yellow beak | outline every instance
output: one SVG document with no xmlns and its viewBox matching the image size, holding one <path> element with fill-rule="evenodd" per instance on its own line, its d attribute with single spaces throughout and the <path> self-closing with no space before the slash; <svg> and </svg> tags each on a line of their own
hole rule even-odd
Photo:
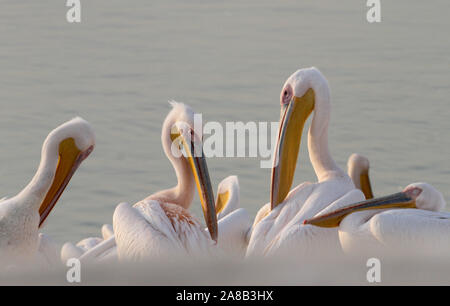
<svg viewBox="0 0 450 306">
<path fill-rule="evenodd" d="M 364 171 L 360 176 L 361 191 L 364 193 L 366 199 L 371 199 L 374 197 L 373 194 L 371 185 L 368 171 Z"/>
<path fill-rule="evenodd" d="M 56 204 L 69 182 L 75 172 L 83 160 L 87 158 L 94 148 L 92 146 L 87 150 L 83 152 L 78 149 L 73 138 L 67 138 L 60 143 L 59 148 L 59 158 L 54 178 L 52 184 L 47 193 L 46 196 L 40 206 L 39 212 L 40 216 L 40 222 L 39 227 L 41 227 Z"/>
<path fill-rule="evenodd" d="M 216 213 L 218 214 L 223 211 L 227 204 L 230 198 L 230 191 L 226 191 L 222 193 L 219 193 L 216 200 L 216 207 L 215 205 Z"/>
<path fill-rule="evenodd" d="M 420 194 L 406 191 L 382 197 L 368 200 L 357 203 L 351 205 L 337 210 L 333 212 L 304 221 L 304 224 L 309 224 L 321 227 L 338 227 L 343 219 L 350 214 L 355 212 L 367 210 L 380 209 L 407 208 L 416 208 L 416 198 Z"/>
<path fill-rule="evenodd" d="M 211 238 L 212 239 L 217 242 L 218 236 L 218 225 L 215 206 L 214 195 L 206 162 L 204 155 L 201 144 L 202 144 L 201 140 L 195 139 L 195 135 L 193 131 L 189 131 L 189 134 L 184 134 L 180 132 L 176 126 L 174 126 L 175 132 L 172 129 L 171 138 L 173 142 L 180 140 L 184 149 L 186 157 L 191 167 L 196 183 L 206 224 L 208 228 Z M 200 156 L 196 156 L 195 152 L 200 152 Z"/>
<path fill-rule="evenodd" d="M 302 134 L 305 122 L 313 110 L 315 102 L 314 97 L 314 91 L 310 89 L 301 97 L 293 96 L 290 102 L 281 106 L 281 114 L 279 131 L 271 180 L 271 209 L 273 209 L 279 204 L 283 202 L 287 195 L 291 187 L 293 181 Z"/>
</svg>

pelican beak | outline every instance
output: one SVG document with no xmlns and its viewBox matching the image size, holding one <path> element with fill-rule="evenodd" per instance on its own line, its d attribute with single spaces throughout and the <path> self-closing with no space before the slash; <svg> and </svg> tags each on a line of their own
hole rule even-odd
<svg viewBox="0 0 450 306">
<path fill-rule="evenodd" d="M 348 215 L 355 212 L 367 210 L 382 209 L 407 208 L 416 208 L 416 199 L 421 192 L 421 189 L 416 187 L 405 191 L 382 197 L 372 199 L 356 203 L 346 207 L 337 210 L 333 212 L 304 221 L 304 224 L 309 224 L 317 226 L 330 228 L 339 226 L 341 221 Z"/>
<path fill-rule="evenodd" d="M 73 175 L 84 159 L 86 159 L 93 150 L 93 146 L 89 147 L 85 152 L 78 149 L 73 138 L 67 138 L 60 143 L 59 148 L 59 157 L 54 177 L 52 184 L 39 208 L 40 220 L 39 227 L 41 227 L 56 204 L 69 182 Z"/>
<path fill-rule="evenodd" d="M 216 207 L 215 205 L 216 213 L 218 214 L 224 210 L 230 198 L 230 191 L 226 191 L 222 193 L 219 193 L 216 200 Z"/>
<path fill-rule="evenodd" d="M 175 126 L 176 131 L 172 130 L 171 137 L 173 142 L 180 140 L 184 149 L 184 155 L 187 159 L 191 167 L 196 183 L 202 207 L 205 220 L 207 226 L 212 240 L 217 242 L 218 236 L 218 225 L 215 206 L 214 195 L 207 165 L 202 148 L 202 141 L 198 139 L 193 131 L 189 128 L 189 133 L 183 133 Z"/>
<path fill-rule="evenodd" d="M 371 185 L 368 171 L 364 171 L 360 176 L 360 180 L 361 190 L 364 194 L 366 199 L 371 199 L 374 197 L 373 194 Z"/>
<path fill-rule="evenodd" d="M 314 97 L 314 91 L 310 89 L 301 97 L 293 96 L 290 102 L 281 106 L 281 113 L 279 131 L 271 179 L 271 209 L 273 209 L 279 204 L 283 202 L 287 195 L 292 185 L 304 125 L 307 119 L 313 110 L 315 102 Z"/>
</svg>

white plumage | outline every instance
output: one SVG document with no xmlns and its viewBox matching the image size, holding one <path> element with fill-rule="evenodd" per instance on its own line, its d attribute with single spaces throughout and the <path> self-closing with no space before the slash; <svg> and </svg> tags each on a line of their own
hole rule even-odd
<svg viewBox="0 0 450 306">
<path fill-rule="evenodd" d="M 202 253 L 208 252 L 214 244 L 209 235 L 195 218 L 186 210 L 177 204 L 163 203 L 153 200 L 144 200 L 132 206 L 125 203 L 119 205 L 114 212 L 113 221 L 119 260 L 129 260 L 138 261 L 153 258 L 159 258 L 186 252 L 193 255 L 197 252 Z"/>
<path fill-rule="evenodd" d="M 218 221 L 219 235 L 217 244 L 221 251 L 231 255 L 241 257 L 245 255 L 247 244 L 247 234 L 251 225 L 251 220 L 248 212 L 244 209 L 239 207 L 239 188 L 237 176 L 229 176 L 220 183 L 218 189 L 218 193 L 230 192 L 230 197 L 223 210 L 218 214 Z M 103 262 L 116 261 L 118 259 L 113 227 L 110 225 L 103 225 L 102 230 L 102 238 L 96 237 L 87 238 L 82 240 L 75 245 L 71 243 L 65 243 L 61 251 L 61 258 L 64 263 L 70 258 L 79 258 L 85 261 Z M 136 217 L 138 220 L 143 218 L 151 224 L 153 220 L 152 216 L 147 214 L 162 212 L 161 208 L 156 208 L 159 203 L 155 201 L 147 206 L 155 208 L 150 210 L 143 209 L 138 211 L 142 216 L 134 216 L 135 212 L 131 210 L 127 212 L 131 207 L 123 204 L 123 213 L 128 215 L 130 211 L 133 216 L 125 217 L 125 219 Z M 125 221 L 117 220 L 116 224 L 120 223 L 133 229 L 133 227 Z M 166 220 L 166 223 L 171 220 L 165 215 L 158 215 L 160 219 Z M 118 218 L 122 218 L 122 212 L 118 211 Z M 175 231 L 168 236 L 176 235 Z M 207 233 L 207 229 L 203 228 L 203 232 Z M 146 203 L 141 205 L 146 208 Z M 194 218 L 194 222 L 198 223 Z M 149 235 L 148 239 L 152 239 Z"/>
<path fill-rule="evenodd" d="M 438 254 L 450 254 L 450 213 L 441 211 L 446 205 L 442 194 L 429 184 L 423 183 L 409 184 L 405 189 L 418 188 L 422 191 L 415 201 L 417 209 L 411 208 L 407 209 L 369 210 L 352 213 L 343 219 L 339 227 L 339 237 L 342 247 L 346 253 L 370 253 L 375 254 L 381 252 L 408 252 Z"/>
</svg>

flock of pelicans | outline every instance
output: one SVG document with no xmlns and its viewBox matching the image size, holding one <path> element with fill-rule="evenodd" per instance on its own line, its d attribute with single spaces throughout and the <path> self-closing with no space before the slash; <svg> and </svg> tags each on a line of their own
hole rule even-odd
<svg viewBox="0 0 450 306">
<path fill-rule="evenodd" d="M 174 168 L 178 181 L 177 186 L 153 194 L 133 205 L 122 203 L 115 208 L 112 225 L 102 226 L 102 238 L 87 238 L 76 244 L 66 243 L 59 252 L 49 237 L 39 232 L 80 163 L 91 153 L 95 144 L 94 134 L 89 124 L 81 118 L 73 119 L 52 131 L 43 144 L 41 161 L 37 173 L 31 181 L 19 194 L 12 198 L 0 200 L 0 261 L 12 264 L 20 262 L 47 262 L 50 266 L 73 257 L 88 262 L 136 261 L 165 257 L 169 254 L 212 254 L 218 251 L 245 257 L 257 255 L 268 256 L 281 252 L 296 256 L 318 252 L 325 247 L 348 253 L 371 250 L 421 249 L 436 252 L 448 251 L 450 246 L 450 213 L 442 211 L 447 206 L 441 193 L 427 183 L 412 183 L 399 193 L 373 199 L 368 173 L 369 163 L 365 157 L 355 154 L 350 157 L 347 174 L 337 166 L 328 149 L 328 126 L 330 114 L 330 94 L 328 82 L 317 68 L 299 69 L 287 79 L 280 93 L 281 113 L 276 153 L 271 179 L 270 202 L 263 206 L 252 221 L 245 209 L 239 207 L 239 184 L 236 176 L 227 177 L 218 186 L 217 198 L 213 193 L 205 157 L 193 155 L 193 147 L 202 143 L 201 136 L 195 134 L 193 126 L 194 111 L 185 104 L 173 102 L 173 107 L 163 123 L 161 139 L 164 151 Z M 309 157 L 318 179 L 316 183 L 305 182 L 291 189 L 304 125 L 311 112 L 313 116 L 308 136 Z M 188 211 L 197 189 L 206 222 L 206 228 Z M 175 157 L 171 148 L 174 143 L 186 154 Z"/>
</svg>

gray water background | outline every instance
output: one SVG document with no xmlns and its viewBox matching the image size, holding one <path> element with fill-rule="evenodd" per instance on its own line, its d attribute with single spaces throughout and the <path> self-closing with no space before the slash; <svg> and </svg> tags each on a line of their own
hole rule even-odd
<svg viewBox="0 0 450 306">
<path fill-rule="evenodd" d="M 44 230 L 59 242 L 76 241 L 87 236 L 98 235 L 102 223 L 110 223 L 115 206 L 122 201 L 133 203 L 156 191 L 175 185 L 175 175 L 162 150 L 160 139 L 161 125 L 170 108 L 166 100 L 173 99 L 188 103 L 208 121 L 277 121 L 279 117 L 279 94 L 285 79 L 298 68 L 316 66 L 326 75 L 332 90 L 332 113 L 329 132 L 331 154 L 343 168 L 350 153 L 359 152 L 369 157 L 375 195 L 395 192 L 412 182 L 425 181 L 439 188 L 449 203 L 450 122 L 449 118 L 450 66 L 449 1 L 382 1 L 382 23 L 370 25 L 366 20 L 366 1 L 154 1 L 82 0 L 82 23 L 70 25 L 66 20 L 65 1 L 0 0 L 0 196 L 13 196 L 23 188 L 33 176 L 39 162 L 42 143 L 50 130 L 77 115 L 89 121 L 95 129 L 97 138 L 96 150 L 77 172 L 48 221 Z M 254 214 L 269 198 L 270 169 L 259 169 L 259 158 L 213 158 L 207 161 L 214 186 L 231 173 L 239 176 L 241 191 L 241 205 Z M 304 144 L 294 183 L 316 180 Z M 201 218 L 200 204 L 197 198 L 191 208 Z"/>
</svg>

